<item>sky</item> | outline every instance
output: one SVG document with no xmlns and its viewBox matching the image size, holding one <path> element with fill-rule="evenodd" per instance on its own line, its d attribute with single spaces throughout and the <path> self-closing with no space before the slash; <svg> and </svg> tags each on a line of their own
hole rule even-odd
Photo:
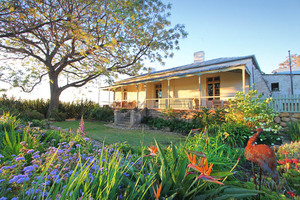
<svg viewBox="0 0 300 200">
<path fill-rule="evenodd" d="M 180 41 L 180 50 L 175 52 L 174 58 L 165 60 L 165 66 L 158 65 L 157 63 L 153 63 L 153 67 L 157 70 L 174 67 L 192 63 L 194 52 L 201 51 L 205 51 L 205 60 L 223 57 L 235 57 L 240 56 L 255 55 L 259 65 L 263 72 L 270 73 L 279 66 L 277 65 L 284 61 L 288 55 L 288 49 L 293 54 L 300 54 L 300 0 L 183 0 L 177 0 L 169 1 L 165 0 L 163 1 L 172 3 L 171 18 L 172 25 L 179 24 L 184 24 L 188 33 L 188 37 Z"/>
<path fill-rule="evenodd" d="M 160 70 L 175 67 L 192 63 L 194 52 L 201 51 L 205 51 L 205 60 L 208 60 L 223 57 L 234 57 L 251 55 L 255 55 L 261 70 L 266 73 L 270 73 L 279 66 L 277 65 L 284 61 L 288 55 L 288 49 L 293 54 L 300 54 L 300 0 L 162 0 L 163 2 L 172 4 L 171 15 L 170 19 L 173 26 L 176 24 L 184 24 L 188 33 L 187 38 L 179 40 L 180 50 L 174 52 L 174 57 L 165 60 L 165 66 L 155 63 L 145 63 L 146 67 L 151 67 Z M 97 102 L 100 96 L 108 96 L 107 93 L 99 92 L 95 86 L 91 87 L 88 85 L 80 89 L 68 90 L 62 93 L 61 100 L 68 101 L 84 98 L 90 99 Z M 10 90 L 9 96 L 13 96 L 32 99 L 41 98 L 49 98 L 49 87 L 48 84 L 40 86 L 30 94 L 21 93 L 20 90 Z"/>
</svg>

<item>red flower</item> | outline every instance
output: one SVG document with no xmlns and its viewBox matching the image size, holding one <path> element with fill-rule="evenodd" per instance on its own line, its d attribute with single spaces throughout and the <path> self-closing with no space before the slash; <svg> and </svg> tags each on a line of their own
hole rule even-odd
<svg viewBox="0 0 300 200">
<path fill-rule="evenodd" d="M 299 162 L 298 159 L 292 159 L 293 163 L 296 164 Z"/>
<path fill-rule="evenodd" d="M 286 193 L 292 197 L 295 197 L 297 195 L 291 191 L 290 191 Z"/>
<path fill-rule="evenodd" d="M 158 151 L 157 147 L 153 146 L 155 145 L 150 145 L 152 146 L 148 147 L 148 149 L 150 152 L 150 154 L 144 156 L 144 157 L 149 156 L 156 156 Z"/>
<path fill-rule="evenodd" d="M 278 160 L 277 162 L 282 165 L 285 165 L 287 163 L 284 161 Z"/>
<path fill-rule="evenodd" d="M 297 166 L 299 161 L 297 160 L 299 159 L 292 159 L 292 160 L 295 165 L 295 169 L 297 170 Z"/>
<path fill-rule="evenodd" d="M 290 159 L 286 159 L 286 162 L 288 163 L 292 163 L 294 162 Z"/>
<path fill-rule="evenodd" d="M 156 189 L 156 191 L 153 185 L 152 186 L 155 198 L 155 200 L 158 200 L 161 192 L 162 187 L 162 183 L 160 183 L 159 187 L 157 184 Z"/>
</svg>

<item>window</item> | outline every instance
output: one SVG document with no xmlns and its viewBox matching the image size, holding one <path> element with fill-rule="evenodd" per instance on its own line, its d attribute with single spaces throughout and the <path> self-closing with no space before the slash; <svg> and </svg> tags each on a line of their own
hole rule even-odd
<svg viewBox="0 0 300 200">
<path fill-rule="evenodd" d="M 161 98 L 162 98 L 162 88 L 161 84 L 156 84 L 155 87 L 155 97 L 156 99 Z M 155 101 L 158 102 L 158 100 Z"/>
<path fill-rule="evenodd" d="M 278 82 L 276 83 L 271 83 L 271 90 L 274 91 L 279 91 L 279 83 Z"/>
<path fill-rule="evenodd" d="M 220 77 L 209 77 L 211 78 L 207 78 L 207 95 L 209 96 L 213 96 L 212 98 L 208 98 L 208 100 L 221 99 L 218 97 L 213 97 L 216 96 L 220 96 Z"/>
</svg>

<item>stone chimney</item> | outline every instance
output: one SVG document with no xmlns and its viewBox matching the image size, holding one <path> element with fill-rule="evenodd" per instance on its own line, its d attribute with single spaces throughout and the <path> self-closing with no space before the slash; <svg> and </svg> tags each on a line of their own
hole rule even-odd
<svg viewBox="0 0 300 200">
<path fill-rule="evenodd" d="M 200 52 L 195 52 L 194 55 L 194 63 L 198 62 L 202 62 L 206 59 L 204 59 L 205 55 L 204 51 L 198 51 Z"/>
<path fill-rule="evenodd" d="M 148 73 L 151 73 L 156 71 L 156 69 L 152 67 L 149 67 L 148 69 Z"/>
</svg>

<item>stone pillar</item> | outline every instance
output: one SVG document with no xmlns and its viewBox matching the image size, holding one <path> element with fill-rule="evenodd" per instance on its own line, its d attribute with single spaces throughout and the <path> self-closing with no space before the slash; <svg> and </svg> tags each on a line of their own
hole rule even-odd
<svg viewBox="0 0 300 200">
<path fill-rule="evenodd" d="M 121 120 L 121 112 L 119 110 L 115 110 L 114 113 L 114 124 L 117 125 Z"/>
<path fill-rule="evenodd" d="M 142 115 L 139 111 L 131 110 L 130 113 L 130 124 L 131 128 L 133 126 L 141 123 Z"/>
</svg>

